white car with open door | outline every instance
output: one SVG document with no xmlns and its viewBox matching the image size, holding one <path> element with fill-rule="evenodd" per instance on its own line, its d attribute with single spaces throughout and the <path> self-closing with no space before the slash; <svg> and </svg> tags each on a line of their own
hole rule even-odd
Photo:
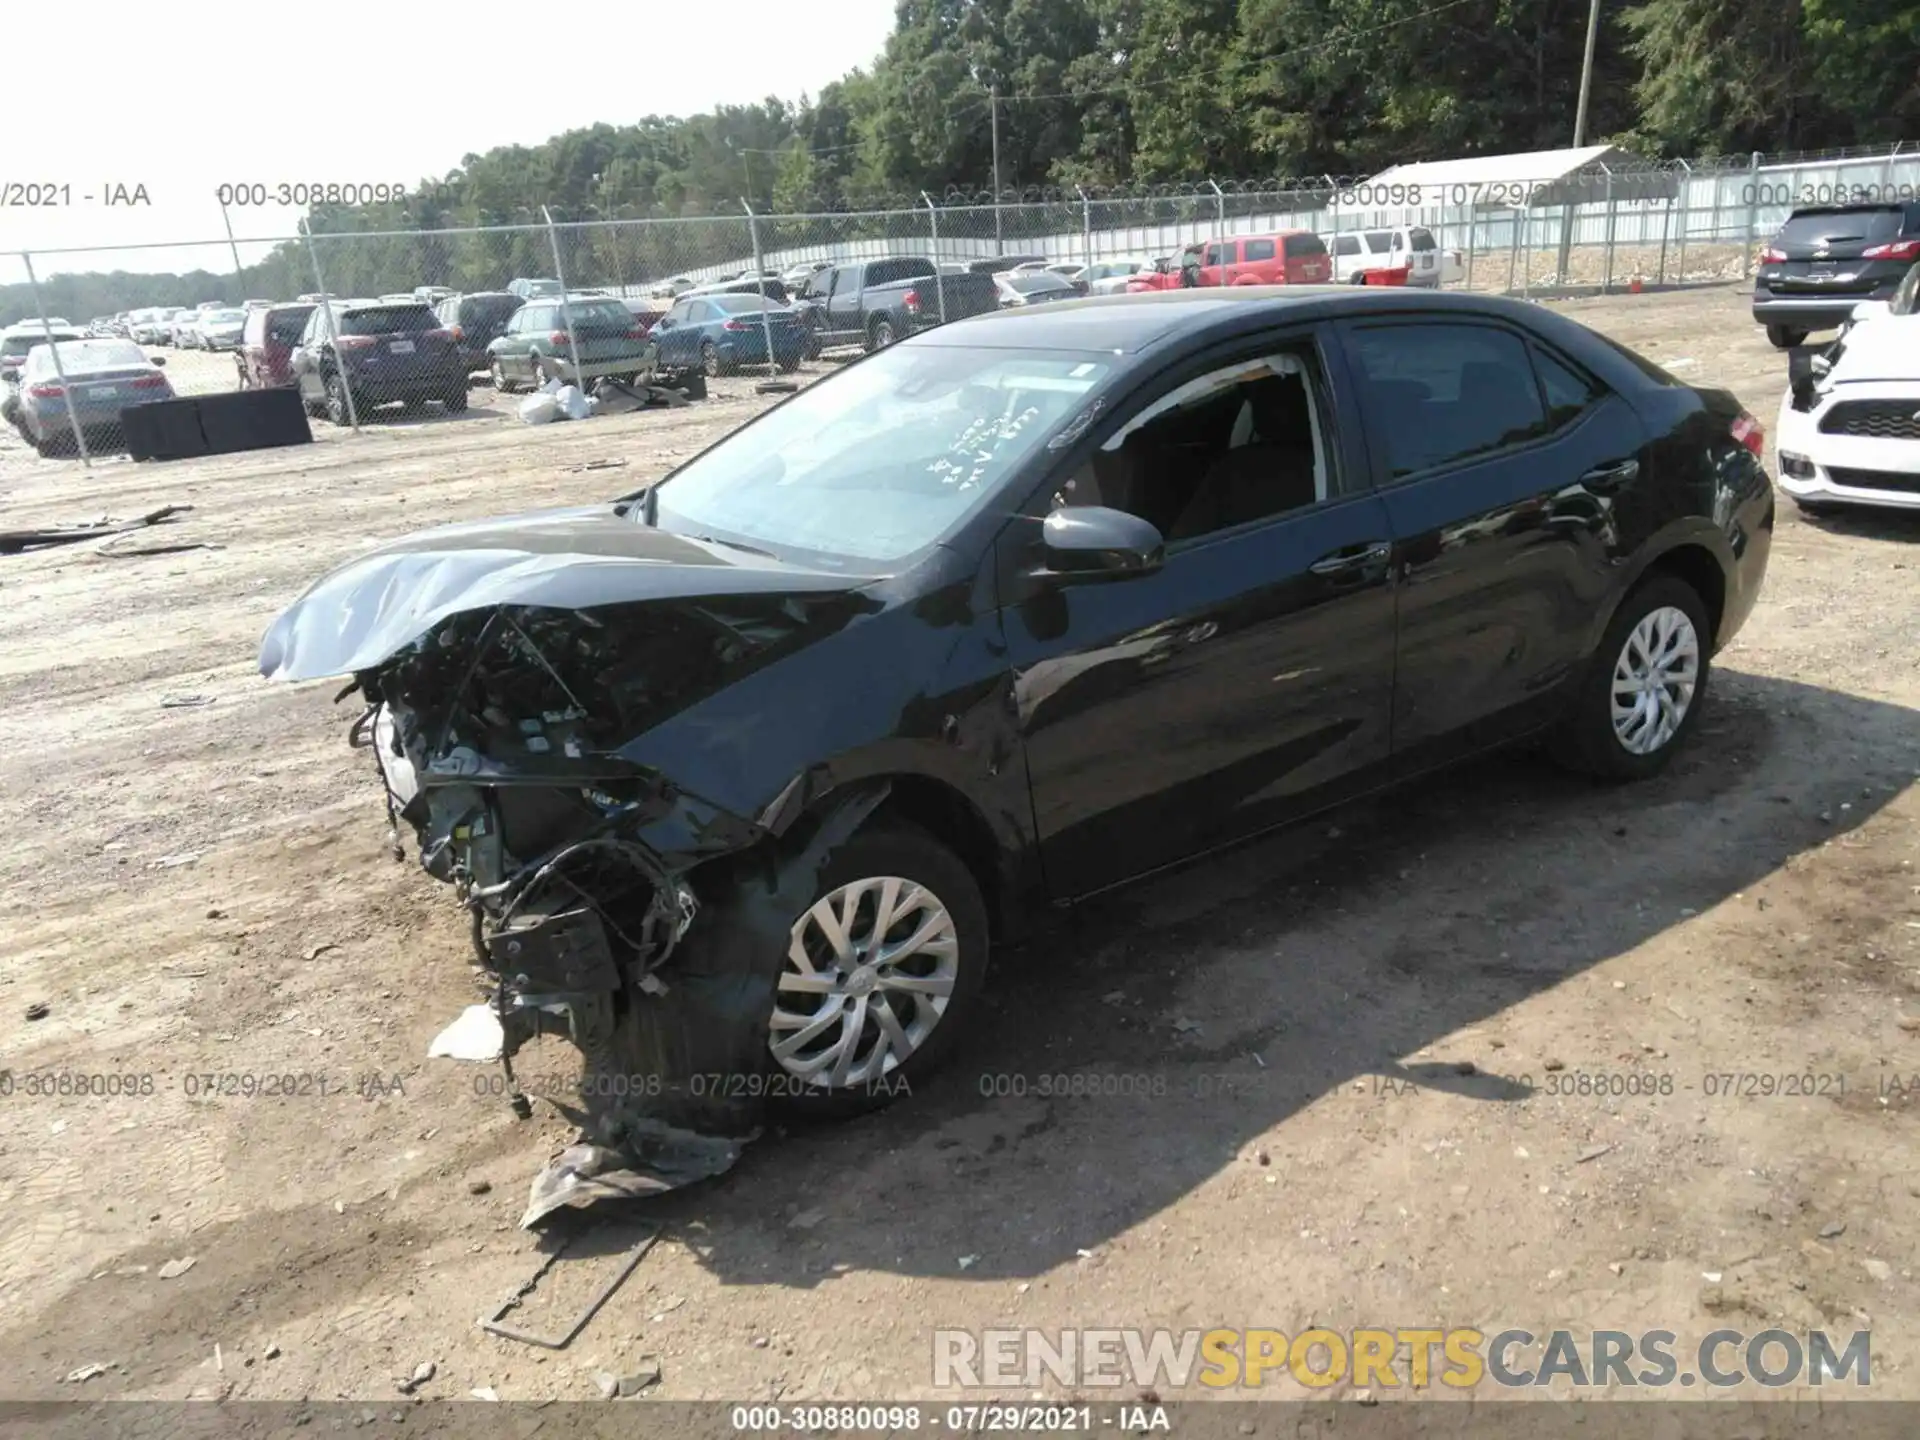
<svg viewBox="0 0 1920 1440">
<path fill-rule="evenodd" d="M 1920 314 L 1882 316 L 1856 326 L 1820 355 L 1797 349 L 1789 360 L 1790 386 L 1782 403 L 1776 435 L 1779 485 L 1803 510 L 1814 512 L 1841 505 L 1920 510 Z"/>
</svg>

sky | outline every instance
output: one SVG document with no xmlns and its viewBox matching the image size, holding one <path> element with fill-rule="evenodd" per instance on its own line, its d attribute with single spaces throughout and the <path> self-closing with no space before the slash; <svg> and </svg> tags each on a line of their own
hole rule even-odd
<svg viewBox="0 0 1920 1440">
<path fill-rule="evenodd" d="M 316 6 L 181 0 L 177 3 L 95 7 L 19 3 L 6 6 L 0 29 L 9 56 L 0 144 L 0 285 L 28 278 L 16 252 L 208 241 L 192 247 L 35 257 L 36 271 L 233 269 L 216 192 L 222 184 L 417 182 L 498 145 L 539 143 L 553 134 L 599 122 L 627 124 L 649 114 L 687 115 L 725 104 L 808 95 L 878 55 L 893 25 L 894 0 L 831 0 L 811 17 L 784 0 L 726 0 L 712 11 L 670 4 L 545 6 L 482 0 L 451 6 L 407 0 L 329 0 Z M 268 239 L 293 235 L 301 210 L 270 205 L 229 210 L 236 235 Z M 702 24 L 709 16 L 749 42 L 725 47 L 723 64 L 701 53 Z M 535 67 L 543 16 L 551 19 L 555 64 Z M 59 204 L 21 206 L 23 185 L 56 192 Z M 148 204 L 109 204 L 116 187 L 144 187 Z M 331 98 L 316 92 L 312 81 L 323 73 L 341 81 Z M 240 245 L 242 263 L 254 263 L 269 246 Z"/>
</svg>

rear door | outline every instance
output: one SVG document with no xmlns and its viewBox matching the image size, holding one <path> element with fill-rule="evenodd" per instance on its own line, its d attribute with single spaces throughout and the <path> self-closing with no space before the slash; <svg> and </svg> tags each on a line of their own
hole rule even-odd
<svg viewBox="0 0 1920 1440">
<path fill-rule="evenodd" d="M 1440 323 L 1411 318 L 1342 324 L 1340 331 L 1365 415 L 1373 475 L 1390 515 L 1399 601 L 1393 744 L 1396 774 L 1411 774 L 1524 733 L 1552 714 L 1560 684 L 1576 672 L 1619 554 L 1615 507 L 1642 503 L 1641 469 L 1649 463 L 1643 426 L 1632 406 L 1569 360 L 1515 327 L 1476 318 Z"/>
<path fill-rule="evenodd" d="M 1899 240 L 1904 217 L 1902 206 L 1805 209 L 1792 214 L 1762 257 L 1760 280 L 1776 294 L 1785 297 L 1867 298 L 1876 286 L 1882 266 L 1867 256 L 1867 251 Z"/>
</svg>

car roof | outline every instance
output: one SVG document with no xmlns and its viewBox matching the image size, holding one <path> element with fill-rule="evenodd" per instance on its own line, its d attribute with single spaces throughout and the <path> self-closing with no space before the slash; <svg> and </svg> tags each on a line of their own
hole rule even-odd
<svg viewBox="0 0 1920 1440">
<path fill-rule="evenodd" d="M 1369 314 L 1475 315 L 1532 321 L 1539 311 L 1521 301 L 1452 292 L 1415 292 L 1399 287 L 1277 285 L 1212 287 L 1081 298 L 1028 309 L 1001 310 L 960 320 L 916 334 L 913 344 L 1143 353 L 1175 334 L 1202 342 L 1296 319 Z"/>
</svg>

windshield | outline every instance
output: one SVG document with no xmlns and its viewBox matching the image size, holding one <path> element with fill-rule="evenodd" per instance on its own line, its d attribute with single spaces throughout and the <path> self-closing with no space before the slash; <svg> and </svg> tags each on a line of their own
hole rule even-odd
<svg viewBox="0 0 1920 1440">
<path fill-rule="evenodd" d="M 366 336 L 399 333 L 417 333 L 436 329 L 439 322 L 430 309 L 422 304 L 412 303 L 407 305 L 366 307 L 347 312 L 340 319 L 340 333 L 352 336 Z"/>
<path fill-rule="evenodd" d="M 809 388 L 676 471 L 653 490 L 650 519 L 671 532 L 812 552 L 842 566 L 904 560 L 942 539 L 988 500 L 1018 467 L 1082 408 L 1085 395 L 1110 372 L 1110 364 L 1075 353 L 950 347 L 942 345 L 889 348 Z"/>
</svg>

